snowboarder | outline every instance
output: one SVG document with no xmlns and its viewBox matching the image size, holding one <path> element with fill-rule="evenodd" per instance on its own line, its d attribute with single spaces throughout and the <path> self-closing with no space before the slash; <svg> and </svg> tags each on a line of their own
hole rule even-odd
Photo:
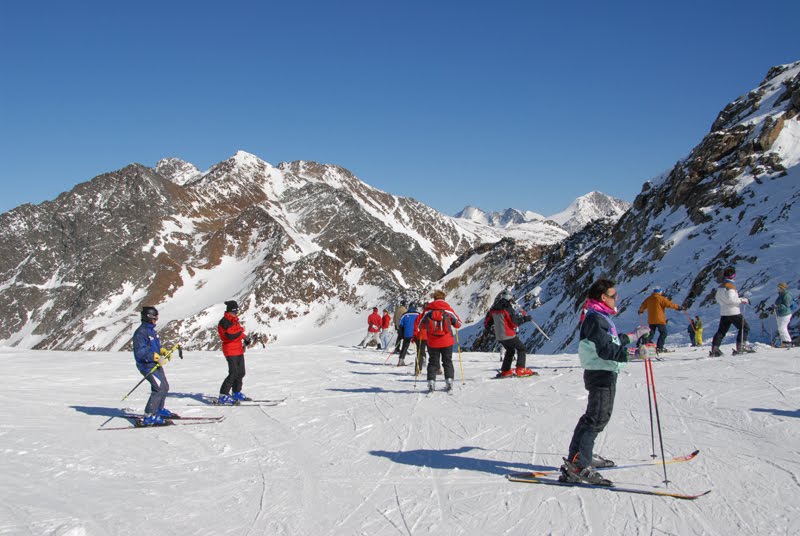
<svg viewBox="0 0 800 536">
<path fill-rule="evenodd" d="M 164 408 L 165 401 L 169 391 L 169 386 L 163 366 L 165 357 L 169 352 L 161 346 L 160 340 L 155 330 L 155 325 L 158 318 L 158 312 L 156 308 L 151 306 L 144 306 L 141 311 L 141 323 L 133 335 L 133 350 L 137 368 L 151 385 L 151 393 L 145 408 L 145 415 L 142 422 L 145 426 L 154 426 L 168 424 L 163 419 L 171 417 L 175 414 Z"/>
<path fill-rule="evenodd" d="M 381 335 L 380 335 L 383 348 L 388 348 L 388 345 L 390 336 L 389 329 L 392 323 L 392 317 L 387 309 L 383 309 L 383 313 L 381 328 Z"/>
<path fill-rule="evenodd" d="M 579 420 L 573 434 L 560 476 L 561 482 L 579 482 L 608 486 L 613 485 L 594 468 L 613 466 L 614 462 L 593 454 L 595 438 L 605 428 L 611 417 L 614 402 L 618 372 L 627 361 L 629 355 L 626 346 L 648 333 L 648 327 L 640 326 L 632 333 L 619 335 L 611 317 L 617 312 L 616 306 L 618 299 L 614 281 L 600 278 L 589 287 L 586 315 L 580 329 L 579 357 L 584 371 L 584 385 L 589 394 L 586 412 Z"/>
<path fill-rule="evenodd" d="M 251 342 L 238 318 L 239 308 L 237 301 L 225 301 L 226 310 L 218 325 L 218 333 L 222 343 L 222 350 L 228 364 L 228 374 L 221 385 L 217 404 L 232 405 L 251 400 L 242 393 L 243 379 L 246 373 L 244 356 L 245 348 Z"/>
<path fill-rule="evenodd" d="M 778 295 L 774 303 L 774 307 L 777 324 L 777 329 L 780 336 L 782 348 L 792 347 L 792 340 L 788 330 L 788 326 L 792 316 L 791 304 L 793 299 L 788 290 L 788 284 L 784 282 L 778 283 Z"/>
<path fill-rule="evenodd" d="M 662 290 L 660 286 L 655 286 L 651 295 L 642 302 L 638 311 L 640 315 L 647 309 L 647 321 L 651 330 L 646 340 L 647 344 L 651 342 L 657 330 L 659 335 L 656 345 L 656 352 L 662 352 L 666 351 L 664 346 L 667 336 L 667 322 L 665 314 L 665 308 L 669 308 L 681 311 L 685 309 L 662 295 Z"/>
<path fill-rule="evenodd" d="M 368 317 L 368 332 L 366 336 L 358 346 L 363 347 L 368 346 L 373 343 L 376 345 L 377 349 L 381 349 L 381 344 L 379 339 L 382 323 L 382 319 L 377 307 L 374 307 L 371 314 Z"/>
<path fill-rule="evenodd" d="M 402 345 L 397 366 L 405 366 L 405 362 L 404 360 L 414 336 L 414 329 L 419 313 L 416 308 L 416 304 L 412 302 L 409 306 L 406 313 L 404 313 L 399 322 L 400 329 L 400 333 L 402 340 Z"/>
<path fill-rule="evenodd" d="M 521 377 L 534 375 L 534 371 L 526 367 L 526 349 L 517 333 L 519 326 L 526 322 L 531 321 L 531 317 L 517 305 L 512 294 L 509 290 L 503 290 L 496 298 L 484 321 L 484 328 L 488 330 L 490 325 L 493 327 L 495 338 L 505 349 L 505 354 L 499 375 L 501 377 L 510 377 L 515 375 Z M 516 368 L 512 370 L 511 366 L 516 352 L 517 356 Z"/>
<path fill-rule="evenodd" d="M 455 343 L 452 328 L 457 329 L 461 327 L 461 320 L 449 304 L 445 300 L 446 295 L 442 290 L 435 290 L 432 295 L 433 299 L 425 308 L 419 321 L 419 331 L 425 330 L 429 352 L 429 357 L 427 369 L 427 379 L 429 392 L 434 390 L 436 373 L 441 359 L 446 384 L 445 391 L 452 391 L 454 376 L 454 369 L 452 360 L 453 352 L 453 347 Z"/>
<path fill-rule="evenodd" d="M 710 357 L 719 357 L 723 355 L 719 347 L 731 325 L 737 326 L 738 331 L 735 354 L 747 351 L 746 345 L 749 332 L 749 327 L 741 311 L 740 304 L 749 304 L 748 298 L 740 298 L 737 290 L 734 284 L 736 275 L 734 267 L 726 267 L 723 273 L 723 282 L 716 290 L 716 300 L 720 307 L 720 313 L 721 317 L 717 331 L 713 337 L 711 350 L 709 354 Z"/>
</svg>

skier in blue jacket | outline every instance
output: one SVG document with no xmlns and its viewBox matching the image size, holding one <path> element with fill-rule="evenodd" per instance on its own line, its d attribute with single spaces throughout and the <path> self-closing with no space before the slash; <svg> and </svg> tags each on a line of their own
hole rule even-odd
<svg viewBox="0 0 800 536">
<path fill-rule="evenodd" d="M 137 368 L 151 385 L 151 393 L 146 406 L 143 424 L 147 426 L 166 425 L 164 418 L 172 417 L 173 413 L 164 408 L 166 397 L 169 391 L 169 386 L 163 367 L 163 361 L 168 351 L 162 347 L 155 328 L 158 317 L 158 312 L 156 308 L 151 306 L 144 306 L 141 312 L 141 323 L 135 332 L 133 338 L 133 350 Z M 154 369 L 158 363 L 162 365 Z"/>
</svg>

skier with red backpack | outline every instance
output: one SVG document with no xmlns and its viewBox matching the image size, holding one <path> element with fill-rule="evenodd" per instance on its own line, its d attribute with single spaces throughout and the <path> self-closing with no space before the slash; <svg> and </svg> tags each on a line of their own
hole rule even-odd
<svg viewBox="0 0 800 536">
<path fill-rule="evenodd" d="M 436 372 L 439 367 L 440 359 L 444 372 L 446 386 L 444 391 L 451 392 L 454 380 L 453 349 L 455 341 L 452 329 L 457 329 L 461 327 L 461 320 L 449 304 L 443 299 L 447 296 L 440 290 L 435 290 L 432 296 L 434 300 L 426 305 L 419 322 L 419 329 L 426 331 L 429 357 L 427 369 L 427 380 L 429 393 L 434 391 Z"/>
<path fill-rule="evenodd" d="M 517 305 L 511 292 L 505 289 L 496 298 L 484 321 L 484 328 L 488 330 L 491 325 L 493 327 L 495 338 L 506 350 L 501 369 L 497 376 L 499 378 L 511 377 L 515 376 L 522 377 L 531 376 L 535 374 L 531 369 L 525 367 L 526 361 L 526 349 L 517 333 L 519 326 L 532 320 L 530 316 Z M 517 366 L 512 371 L 511 366 L 516 352 L 517 358 Z"/>
</svg>

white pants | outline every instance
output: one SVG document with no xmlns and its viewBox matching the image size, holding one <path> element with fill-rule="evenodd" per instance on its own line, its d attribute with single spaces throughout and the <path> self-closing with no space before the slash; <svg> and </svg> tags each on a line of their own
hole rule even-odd
<svg viewBox="0 0 800 536">
<path fill-rule="evenodd" d="M 788 325 L 791 319 L 791 315 L 784 316 L 776 316 L 777 322 L 777 329 L 780 336 L 782 342 L 791 342 L 791 337 L 788 330 Z"/>
</svg>

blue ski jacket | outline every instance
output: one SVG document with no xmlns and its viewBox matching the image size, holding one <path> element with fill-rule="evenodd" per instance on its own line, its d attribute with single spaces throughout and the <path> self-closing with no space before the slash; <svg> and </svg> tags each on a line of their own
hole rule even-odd
<svg viewBox="0 0 800 536">
<path fill-rule="evenodd" d="M 142 374 L 147 374 L 156 364 L 154 357 L 154 353 L 160 353 L 161 348 L 161 344 L 155 329 L 155 325 L 147 322 L 142 322 L 133 335 L 133 350 L 137 368 Z"/>
<path fill-rule="evenodd" d="M 403 337 L 408 339 L 413 338 L 414 334 L 414 328 L 415 322 L 419 314 L 416 309 L 412 308 L 401 317 L 400 322 L 400 327 Z"/>
</svg>

